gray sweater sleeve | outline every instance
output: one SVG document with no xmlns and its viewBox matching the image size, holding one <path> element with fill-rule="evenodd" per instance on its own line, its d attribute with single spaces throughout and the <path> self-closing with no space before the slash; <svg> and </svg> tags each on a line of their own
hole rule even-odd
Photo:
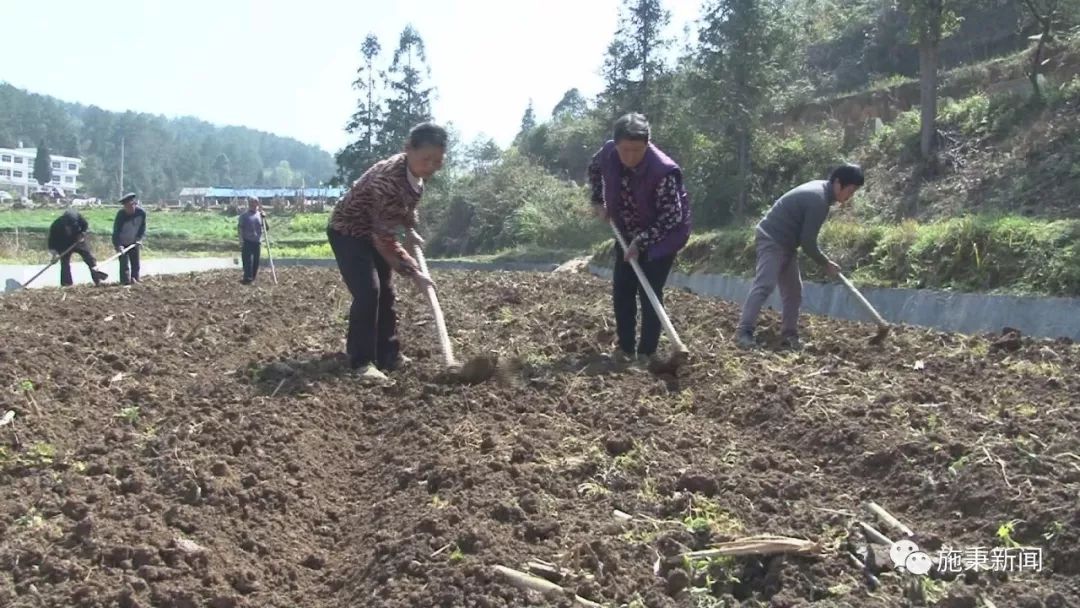
<svg viewBox="0 0 1080 608">
<path fill-rule="evenodd" d="M 828 214 L 829 207 L 825 205 L 812 204 L 807 206 L 800 234 L 800 244 L 806 255 L 822 266 L 826 266 L 831 261 L 823 254 L 818 245 L 818 236 L 821 228 Z"/>
</svg>

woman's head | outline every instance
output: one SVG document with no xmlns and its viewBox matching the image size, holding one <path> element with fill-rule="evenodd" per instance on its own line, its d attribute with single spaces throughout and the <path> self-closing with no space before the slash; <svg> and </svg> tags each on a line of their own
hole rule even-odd
<svg viewBox="0 0 1080 608">
<path fill-rule="evenodd" d="M 623 165 L 633 168 L 637 166 L 643 159 L 647 150 L 650 139 L 650 128 L 647 119 L 641 113 L 631 113 L 620 117 L 613 125 L 613 138 L 618 155 Z"/>
<path fill-rule="evenodd" d="M 409 170 L 419 178 L 428 178 L 442 167 L 448 138 L 446 130 L 431 122 L 417 125 L 411 129 L 405 148 Z"/>
</svg>

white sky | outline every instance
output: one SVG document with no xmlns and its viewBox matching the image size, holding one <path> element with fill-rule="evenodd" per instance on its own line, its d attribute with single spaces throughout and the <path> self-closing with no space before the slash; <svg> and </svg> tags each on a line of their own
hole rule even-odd
<svg viewBox="0 0 1080 608">
<path fill-rule="evenodd" d="M 403 28 L 410 22 L 425 40 L 433 85 L 438 89 L 433 108 L 436 120 L 454 124 L 466 142 L 483 133 L 505 147 L 516 133 L 530 97 L 542 121 L 568 88 L 577 87 L 589 98 L 601 89 L 600 65 L 617 25 L 619 0 L 306 0 L 298 3 L 281 0 L 53 0 L 44 4 L 22 0 L 0 0 L 0 23 L 4 23 L 0 80 L 30 91 L 115 111 L 130 110 L 170 116 L 193 116 L 220 125 L 245 126 L 317 144 L 333 153 L 348 141 L 342 129 L 356 102 L 351 84 L 360 61 L 360 45 L 369 31 L 379 36 L 387 63 Z M 683 27 L 699 17 L 701 0 L 662 0 L 672 15 L 670 33 L 675 51 L 683 46 Z"/>
</svg>

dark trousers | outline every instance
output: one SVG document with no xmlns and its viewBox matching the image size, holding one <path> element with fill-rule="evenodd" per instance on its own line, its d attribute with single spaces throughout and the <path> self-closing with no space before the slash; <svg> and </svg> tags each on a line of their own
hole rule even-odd
<svg viewBox="0 0 1080 608">
<path fill-rule="evenodd" d="M 642 311 L 641 334 L 636 347 L 636 354 L 651 355 L 656 352 L 662 327 L 658 316 L 641 285 L 631 265 L 624 260 L 624 252 L 616 242 L 613 278 L 613 300 L 619 348 L 627 354 L 635 354 L 635 336 L 637 321 L 637 306 L 640 299 Z M 647 280 L 662 305 L 663 299 L 662 290 L 675 260 L 675 254 L 655 259 L 649 259 L 646 253 L 641 253 L 638 262 Z"/>
<path fill-rule="evenodd" d="M 396 332 L 395 292 L 391 282 L 392 272 L 389 265 L 376 250 L 370 240 L 347 236 L 331 229 L 328 232 L 329 241 L 343 279 L 353 298 L 350 311 L 346 350 L 352 367 L 356 369 L 371 363 L 382 369 L 388 369 L 396 364 L 399 354 L 399 344 Z"/>
<path fill-rule="evenodd" d="M 125 285 L 130 284 L 131 280 L 139 281 L 140 275 L 140 255 L 139 253 L 140 247 L 136 246 L 129 250 L 124 254 L 119 257 L 119 261 L 120 283 Z"/>
<path fill-rule="evenodd" d="M 261 250 L 261 242 L 257 241 L 249 241 L 245 239 L 242 242 L 242 262 L 244 275 L 244 279 L 253 281 L 256 277 L 259 265 Z"/>
<path fill-rule="evenodd" d="M 61 286 L 68 286 L 73 285 L 70 262 L 73 254 L 79 254 L 88 267 L 92 270 L 96 267 L 97 262 L 84 241 L 76 246 L 73 250 L 64 255 L 60 259 L 60 282 Z"/>
</svg>

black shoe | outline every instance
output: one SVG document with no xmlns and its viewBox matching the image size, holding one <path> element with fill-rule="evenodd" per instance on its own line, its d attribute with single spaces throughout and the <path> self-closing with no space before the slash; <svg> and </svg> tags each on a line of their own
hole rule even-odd
<svg viewBox="0 0 1080 608">
<path fill-rule="evenodd" d="M 783 336 L 780 343 L 782 348 L 795 351 L 802 350 L 805 346 L 797 335 Z"/>
<path fill-rule="evenodd" d="M 247 285 L 252 283 L 252 279 L 246 278 L 245 278 L 241 280 L 241 283 Z"/>
<path fill-rule="evenodd" d="M 100 285 L 102 281 L 106 280 L 108 278 L 108 274 L 104 272 L 97 270 L 92 270 L 91 273 L 93 281 L 95 286 Z"/>
<path fill-rule="evenodd" d="M 736 335 L 736 343 L 739 348 L 744 349 L 751 349 L 755 347 L 756 343 L 754 337 L 753 332 L 739 331 Z"/>
<path fill-rule="evenodd" d="M 404 355 L 399 354 L 398 358 L 390 364 L 381 364 L 377 365 L 378 369 L 385 372 L 392 372 L 407 368 L 411 365 L 412 359 Z"/>
</svg>

